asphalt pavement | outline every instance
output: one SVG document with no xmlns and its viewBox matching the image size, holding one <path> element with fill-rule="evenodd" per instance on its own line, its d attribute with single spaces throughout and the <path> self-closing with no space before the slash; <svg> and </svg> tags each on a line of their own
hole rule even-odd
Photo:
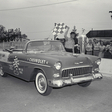
<svg viewBox="0 0 112 112">
<path fill-rule="evenodd" d="M 90 86 L 86 88 L 81 87 L 77 85 L 65 87 L 60 89 L 53 89 L 52 93 L 48 96 L 41 96 L 36 90 L 33 82 L 31 82 L 29 83 L 19 79 L 15 78 L 11 76 L 5 77 L 7 78 L 0 77 L 0 112 L 112 112 L 112 78 L 111 76 L 107 74 L 103 74 L 104 76 L 105 77 L 101 80 L 92 82 Z"/>
</svg>

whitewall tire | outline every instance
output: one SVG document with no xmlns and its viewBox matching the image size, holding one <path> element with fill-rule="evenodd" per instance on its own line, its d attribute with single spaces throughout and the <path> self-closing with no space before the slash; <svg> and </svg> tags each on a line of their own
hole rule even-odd
<svg viewBox="0 0 112 112">
<path fill-rule="evenodd" d="M 37 90 L 41 95 L 46 96 L 50 94 L 52 90 L 51 86 L 50 88 L 49 86 L 47 82 L 47 81 L 46 77 L 42 71 L 38 71 L 38 72 L 35 78 L 35 86 Z"/>
</svg>

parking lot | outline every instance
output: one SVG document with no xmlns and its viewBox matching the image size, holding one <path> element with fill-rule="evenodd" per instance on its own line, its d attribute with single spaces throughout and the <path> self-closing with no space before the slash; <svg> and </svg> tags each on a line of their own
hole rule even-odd
<svg viewBox="0 0 112 112">
<path fill-rule="evenodd" d="M 59 89 L 53 89 L 52 93 L 48 96 L 41 96 L 36 90 L 33 82 L 28 83 L 22 80 L 9 76 L 5 78 L 0 77 L 0 112 L 112 112 L 112 77 L 108 74 L 104 74 L 103 73 L 104 77 L 101 81 L 94 81 L 88 88 L 84 88 L 80 87 L 77 85 L 66 87 Z"/>
</svg>

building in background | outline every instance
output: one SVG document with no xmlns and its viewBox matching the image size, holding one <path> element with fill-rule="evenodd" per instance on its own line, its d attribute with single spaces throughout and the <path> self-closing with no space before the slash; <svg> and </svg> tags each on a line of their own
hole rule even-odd
<svg viewBox="0 0 112 112">
<path fill-rule="evenodd" d="M 99 40 L 108 41 L 112 40 L 112 30 L 93 30 L 89 31 L 86 35 L 89 39 L 95 39 Z"/>
</svg>

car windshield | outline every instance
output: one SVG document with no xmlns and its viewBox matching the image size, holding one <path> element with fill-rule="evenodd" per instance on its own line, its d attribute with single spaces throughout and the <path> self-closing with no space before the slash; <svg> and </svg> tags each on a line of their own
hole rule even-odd
<svg viewBox="0 0 112 112">
<path fill-rule="evenodd" d="M 34 42 L 30 42 L 27 47 L 27 53 L 36 53 L 41 52 L 54 51 L 65 51 L 65 50 L 61 42 L 57 41 L 32 41 Z"/>
</svg>

